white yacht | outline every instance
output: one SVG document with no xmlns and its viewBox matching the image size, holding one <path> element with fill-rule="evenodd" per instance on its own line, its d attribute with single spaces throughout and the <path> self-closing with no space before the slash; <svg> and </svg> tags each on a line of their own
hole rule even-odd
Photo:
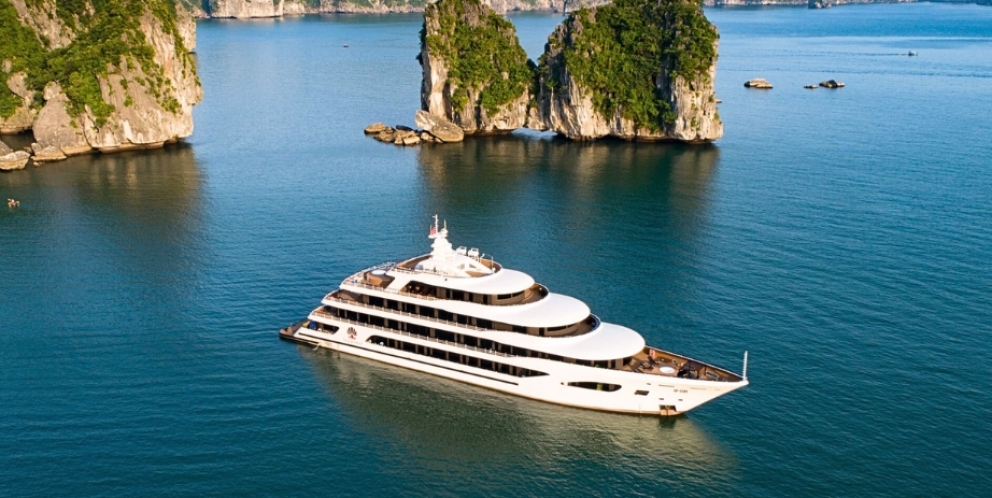
<svg viewBox="0 0 992 498">
<path fill-rule="evenodd" d="M 684 413 L 706 402 L 747 385 L 747 354 L 741 375 L 693 359 L 646 345 L 640 333 L 622 326 L 603 322 L 580 300 L 552 292 L 525 273 L 505 268 L 475 249 L 451 246 L 446 225 L 439 227 L 436 215 L 429 236 L 433 240 L 431 253 L 404 261 L 380 264 L 349 276 L 303 321 L 279 331 L 282 339 L 347 353 L 520 396 L 577 407 L 615 412 L 673 415 Z"/>
</svg>

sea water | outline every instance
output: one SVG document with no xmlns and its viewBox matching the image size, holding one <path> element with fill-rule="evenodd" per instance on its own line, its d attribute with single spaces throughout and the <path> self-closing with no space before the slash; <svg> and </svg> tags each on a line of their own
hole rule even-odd
<svg viewBox="0 0 992 498">
<path fill-rule="evenodd" d="M 992 488 L 992 139 L 992 7 L 916 4 L 839 7 L 822 12 L 798 8 L 706 10 L 722 34 L 716 85 L 726 136 L 711 146 L 564 142 L 534 132 L 409 149 L 378 143 L 360 133 L 372 121 L 409 125 L 419 104 L 418 15 L 311 17 L 249 22 L 201 21 L 197 56 L 205 98 L 195 111 L 196 131 L 186 144 L 158 151 L 82 157 L 0 176 L 0 197 L 20 199 L 20 210 L 0 210 L 0 496 L 315 495 L 438 496 L 837 496 L 982 495 Z M 453 244 L 474 246 L 558 291 L 583 299 L 601 318 L 637 329 L 653 344 L 739 371 L 747 349 L 751 385 L 675 419 L 605 414 L 542 404 L 408 371 L 277 341 L 276 330 L 306 315 L 343 277 L 370 265 L 428 251 L 427 226 L 435 212 L 448 221 Z M 535 59 L 560 16 L 511 15 L 527 52 Z M 773 91 L 747 90 L 742 84 L 755 76 L 771 80 Z M 840 90 L 802 88 L 832 77 L 848 85 Z"/>
</svg>

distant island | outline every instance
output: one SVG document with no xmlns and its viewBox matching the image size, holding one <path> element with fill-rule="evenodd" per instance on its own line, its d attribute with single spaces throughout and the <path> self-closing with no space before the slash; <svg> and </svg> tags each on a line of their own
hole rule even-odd
<svg viewBox="0 0 992 498">
<path fill-rule="evenodd" d="M 78 154 L 158 147 L 191 135 L 193 130 L 192 107 L 202 99 L 202 92 L 191 52 L 195 47 L 195 23 L 191 14 L 170 0 L 89 0 L 69 2 L 52 0 L 0 0 L 0 133 L 32 132 L 36 142 L 32 146 L 32 157 L 37 162 L 56 160 Z"/>
<path fill-rule="evenodd" d="M 204 0 L 176 0 L 200 18 L 242 18 L 275 17 L 310 14 L 353 13 L 399 13 L 422 12 L 431 1 L 424 0 Z M 606 4 L 610 0 L 483 0 L 484 4 L 499 13 L 521 11 L 570 12 L 585 7 L 591 7 Z M 942 1 L 938 0 L 703 0 L 705 6 L 751 6 L 770 5 L 797 6 L 806 5 L 810 8 L 824 8 L 836 5 L 876 3 L 915 3 L 921 1 Z M 945 3 L 977 3 L 975 0 L 949 0 Z M 992 0 L 977 0 L 979 4 L 990 4 Z"/>
</svg>

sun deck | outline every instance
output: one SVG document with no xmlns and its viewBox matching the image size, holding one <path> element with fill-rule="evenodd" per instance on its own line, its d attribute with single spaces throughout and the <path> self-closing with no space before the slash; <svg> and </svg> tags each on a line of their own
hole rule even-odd
<svg viewBox="0 0 992 498">
<path fill-rule="evenodd" d="M 416 257 L 399 263 L 395 265 L 395 270 L 415 273 L 419 273 L 425 270 L 418 270 L 417 265 L 431 258 L 432 254 L 428 254 Z M 465 256 L 488 268 L 493 274 L 498 272 L 503 269 L 500 264 L 491 259 L 486 259 L 480 256 Z M 465 273 L 472 277 L 482 277 L 491 275 L 491 273 L 484 273 L 470 270 Z"/>
<path fill-rule="evenodd" d="M 626 371 L 656 375 L 663 377 L 672 377 L 721 382 L 738 382 L 744 379 L 741 376 L 720 368 L 686 357 L 656 348 L 646 346 L 643 351 L 634 356 L 622 369 Z"/>
</svg>

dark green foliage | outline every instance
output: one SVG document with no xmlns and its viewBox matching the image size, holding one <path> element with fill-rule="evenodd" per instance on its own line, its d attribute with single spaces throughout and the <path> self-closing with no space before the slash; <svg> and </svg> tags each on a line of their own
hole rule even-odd
<svg viewBox="0 0 992 498">
<path fill-rule="evenodd" d="M 140 27 L 140 18 L 148 10 L 162 23 L 164 30 L 172 35 L 185 70 L 194 70 L 176 25 L 177 14 L 172 0 L 58 0 L 56 10 L 58 18 L 78 35 L 68 46 L 48 51 L 31 30 L 21 25 L 12 6 L 8 2 L 0 0 L 0 39 L 17 41 L 12 44 L 0 43 L 0 60 L 13 59 L 15 71 L 26 71 L 30 88 L 39 93 L 49 81 L 59 83 L 69 100 L 68 112 L 77 117 L 88 105 L 98 126 L 102 126 L 115 108 L 103 100 L 98 78 L 119 72 L 125 63 L 132 68 L 139 66 L 148 77 L 146 81 L 148 90 L 167 111 L 178 112 L 181 108 L 173 93 L 174 89 L 161 68 L 153 60 L 154 52 Z M 0 116 L 6 111 L 4 84 L 0 92 Z M 28 5 L 36 5 L 40 0 L 29 0 Z"/>
<path fill-rule="evenodd" d="M 715 42 L 719 35 L 703 14 L 700 0 L 616 0 L 611 4 L 591 10 L 583 8 L 573 13 L 566 23 L 570 28 L 571 39 L 562 50 L 563 62 L 572 76 L 591 93 L 596 109 L 605 116 L 612 116 L 619 110 L 623 116 L 638 125 L 657 130 L 675 121 L 675 116 L 663 92 L 654 82 L 665 74 L 670 78 L 682 77 L 691 81 L 698 77 L 708 78 L 708 71 L 716 59 Z M 546 57 L 542 57 L 540 70 L 547 86 L 554 88 L 558 83 Z M 548 43 L 554 44 L 559 42 L 553 35 Z"/>
<path fill-rule="evenodd" d="M 23 26 L 18 19 L 17 12 L 11 3 L 5 0 L 0 0 L 0 56 L 0 63 L 8 60 L 11 64 L 11 73 L 5 72 L 0 66 L 0 117 L 6 118 L 11 116 L 22 104 L 22 99 L 8 89 L 6 82 L 10 74 L 41 65 L 44 59 L 44 49 L 33 31 Z"/>
<path fill-rule="evenodd" d="M 452 103 L 460 112 L 468 102 L 468 89 L 481 90 L 479 97 L 480 103 L 487 113 L 494 114 L 499 108 L 524 94 L 534 77 L 534 71 L 517 39 L 512 23 L 487 8 L 483 8 L 478 0 L 442 0 L 428 7 L 424 17 L 437 12 L 440 28 L 436 34 L 426 35 L 426 21 L 421 33 L 421 45 L 426 44 L 430 52 L 445 60 L 449 69 L 449 81 L 456 89 L 452 97 Z M 474 6 L 473 12 L 483 12 L 476 25 L 469 25 L 463 18 L 466 13 L 466 5 Z"/>
</svg>

